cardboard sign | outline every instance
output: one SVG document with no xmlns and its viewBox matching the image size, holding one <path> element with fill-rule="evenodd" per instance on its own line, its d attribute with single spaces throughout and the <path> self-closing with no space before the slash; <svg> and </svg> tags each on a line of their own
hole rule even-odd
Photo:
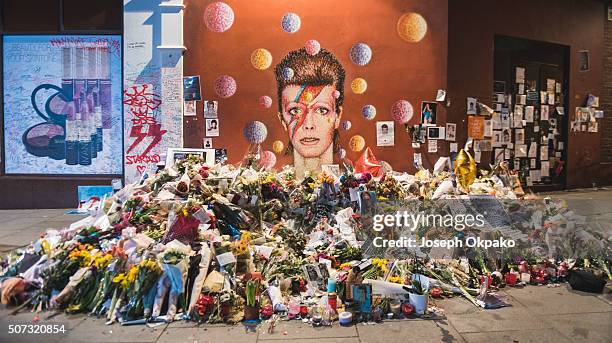
<svg viewBox="0 0 612 343">
<path fill-rule="evenodd" d="M 484 139 L 484 117 L 474 116 L 468 116 L 468 137 L 475 139 L 481 140 Z"/>
</svg>

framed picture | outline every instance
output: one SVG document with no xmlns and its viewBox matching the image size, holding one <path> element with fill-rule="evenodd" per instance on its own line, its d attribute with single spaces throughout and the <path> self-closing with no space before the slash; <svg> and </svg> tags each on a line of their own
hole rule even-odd
<svg viewBox="0 0 612 343">
<path fill-rule="evenodd" d="M 195 155 L 200 157 L 204 159 L 204 164 L 211 166 L 215 164 L 215 149 L 205 149 L 183 148 L 168 148 L 166 156 L 166 162 L 165 166 L 170 167 L 174 165 L 177 161 L 185 159 L 190 156 Z"/>
<path fill-rule="evenodd" d="M 421 103 L 421 123 L 425 125 L 432 125 L 436 124 L 437 108 L 437 103 L 435 102 L 431 102 L 425 101 Z"/>
<path fill-rule="evenodd" d="M 445 128 L 443 127 L 427 127 L 427 135 L 428 139 L 432 140 L 445 139 Z"/>
<path fill-rule="evenodd" d="M 160 103 L 160 98 L 151 92 L 152 86 L 144 84 L 123 90 L 122 70 L 123 64 L 121 35 L 3 35 L 3 100 L 4 138 L 2 157 L 5 174 L 84 175 L 121 175 L 126 161 L 126 168 L 137 165 L 129 163 L 138 159 L 149 144 L 150 139 L 142 144 L 129 134 L 125 135 L 126 150 L 124 159 L 124 133 L 138 128 L 131 123 L 137 119 L 130 110 L 136 107 L 149 115 Z M 143 124 L 140 132 L 153 132 L 159 122 Z M 123 125 L 124 102 L 126 115 L 125 123 L 129 123 L 124 132 Z M 136 94 L 142 92 L 146 106 L 139 106 L 143 101 Z M 82 130 L 90 130 L 90 134 L 84 135 Z M 81 123 L 79 115 L 87 120 Z M 153 153 L 145 158 L 152 158 Z"/>
</svg>

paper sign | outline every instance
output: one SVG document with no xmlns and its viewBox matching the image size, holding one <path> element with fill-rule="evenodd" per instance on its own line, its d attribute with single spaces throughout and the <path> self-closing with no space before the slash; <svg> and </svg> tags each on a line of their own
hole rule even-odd
<svg viewBox="0 0 612 343">
<path fill-rule="evenodd" d="M 350 200 L 351 201 L 358 201 L 359 197 L 359 188 L 357 187 L 353 188 L 349 188 Z"/>
<path fill-rule="evenodd" d="M 484 139 L 484 128 L 485 124 L 484 121 L 484 117 L 474 116 L 468 116 L 468 137 L 470 137 L 474 139 L 480 139 L 478 140 Z"/>
<path fill-rule="evenodd" d="M 235 257 L 232 252 L 229 252 L 218 255 L 217 256 L 217 260 L 221 266 L 224 266 L 228 264 L 237 262 L 236 258 Z"/>
<path fill-rule="evenodd" d="M 433 153 L 437 152 L 438 148 L 437 140 L 433 140 L 432 139 L 428 140 L 428 153 Z"/>
<path fill-rule="evenodd" d="M 458 152 L 458 143 L 450 143 L 450 150 L 451 154 L 453 152 Z"/>
<path fill-rule="evenodd" d="M 525 68 L 521 67 L 516 67 L 516 74 L 515 79 L 516 83 L 524 83 L 525 81 Z"/>
</svg>

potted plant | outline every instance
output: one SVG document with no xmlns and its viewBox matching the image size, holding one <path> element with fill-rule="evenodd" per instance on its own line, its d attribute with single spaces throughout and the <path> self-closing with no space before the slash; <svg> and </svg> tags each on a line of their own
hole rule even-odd
<svg viewBox="0 0 612 343">
<path fill-rule="evenodd" d="M 414 307 L 414 310 L 416 314 L 420 315 L 424 314 L 427 308 L 428 299 L 428 295 L 426 293 L 423 289 L 420 278 L 422 274 L 417 274 L 412 281 L 412 286 L 411 291 L 409 294 L 409 300 L 410 304 Z"/>
<path fill-rule="evenodd" d="M 259 319 L 259 303 L 257 299 L 257 289 L 260 281 L 248 280 L 246 286 L 246 305 L 244 311 L 244 320 L 255 320 Z"/>
</svg>

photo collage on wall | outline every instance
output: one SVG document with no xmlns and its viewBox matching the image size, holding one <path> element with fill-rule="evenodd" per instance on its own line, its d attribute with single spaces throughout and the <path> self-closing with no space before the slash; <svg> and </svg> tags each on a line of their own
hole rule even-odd
<svg viewBox="0 0 612 343">
<path fill-rule="evenodd" d="M 528 75 L 524 67 L 518 66 L 513 70 L 514 84 L 508 84 L 504 81 L 494 81 L 492 98 L 493 112 L 490 120 L 485 123 L 485 139 L 490 139 L 491 144 L 484 144 L 488 148 L 492 150 L 492 163 L 507 161 L 512 169 L 519 171 L 519 178 L 524 185 L 548 184 L 561 183 L 559 179 L 564 168 L 564 155 L 565 143 L 562 135 L 565 112 L 564 108 L 563 87 L 562 81 L 552 78 L 547 78 L 539 83 L 536 75 Z M 483 140 L 474 146 L 483 152 Z"/>
<path fill-rule="evenodd" d="M 597 119 L 601 119 L 605 116 L 603 110 L 599 109 L 599 97 L 592 94 L 588 94 L 584 107 L 576 107 L 570 123 L 570 131 L 573 133 L 582 132 L 595 133 L 599 132 L 599 127 Z"/>
<path fill-rule="evenodd" d="M 202 102 L 204 123 L 205 136 L 202 140 L 202 148 L 207 149 L 214 149 L 213 137 L 218 137 L 220 134 L 220 124 L 218 114 L 219 102 L 216 100 L 207 100 L 202 97 L 200 76 L 184 76 L 183 81 L 184 109 L 183 117 L 193 117 L 194 121 L 198 119 L 197 106 L 197 102 Z M 224 163 L 227 159 L 227 149 L 215 149 L 215 163 Z"/>
</svg>

